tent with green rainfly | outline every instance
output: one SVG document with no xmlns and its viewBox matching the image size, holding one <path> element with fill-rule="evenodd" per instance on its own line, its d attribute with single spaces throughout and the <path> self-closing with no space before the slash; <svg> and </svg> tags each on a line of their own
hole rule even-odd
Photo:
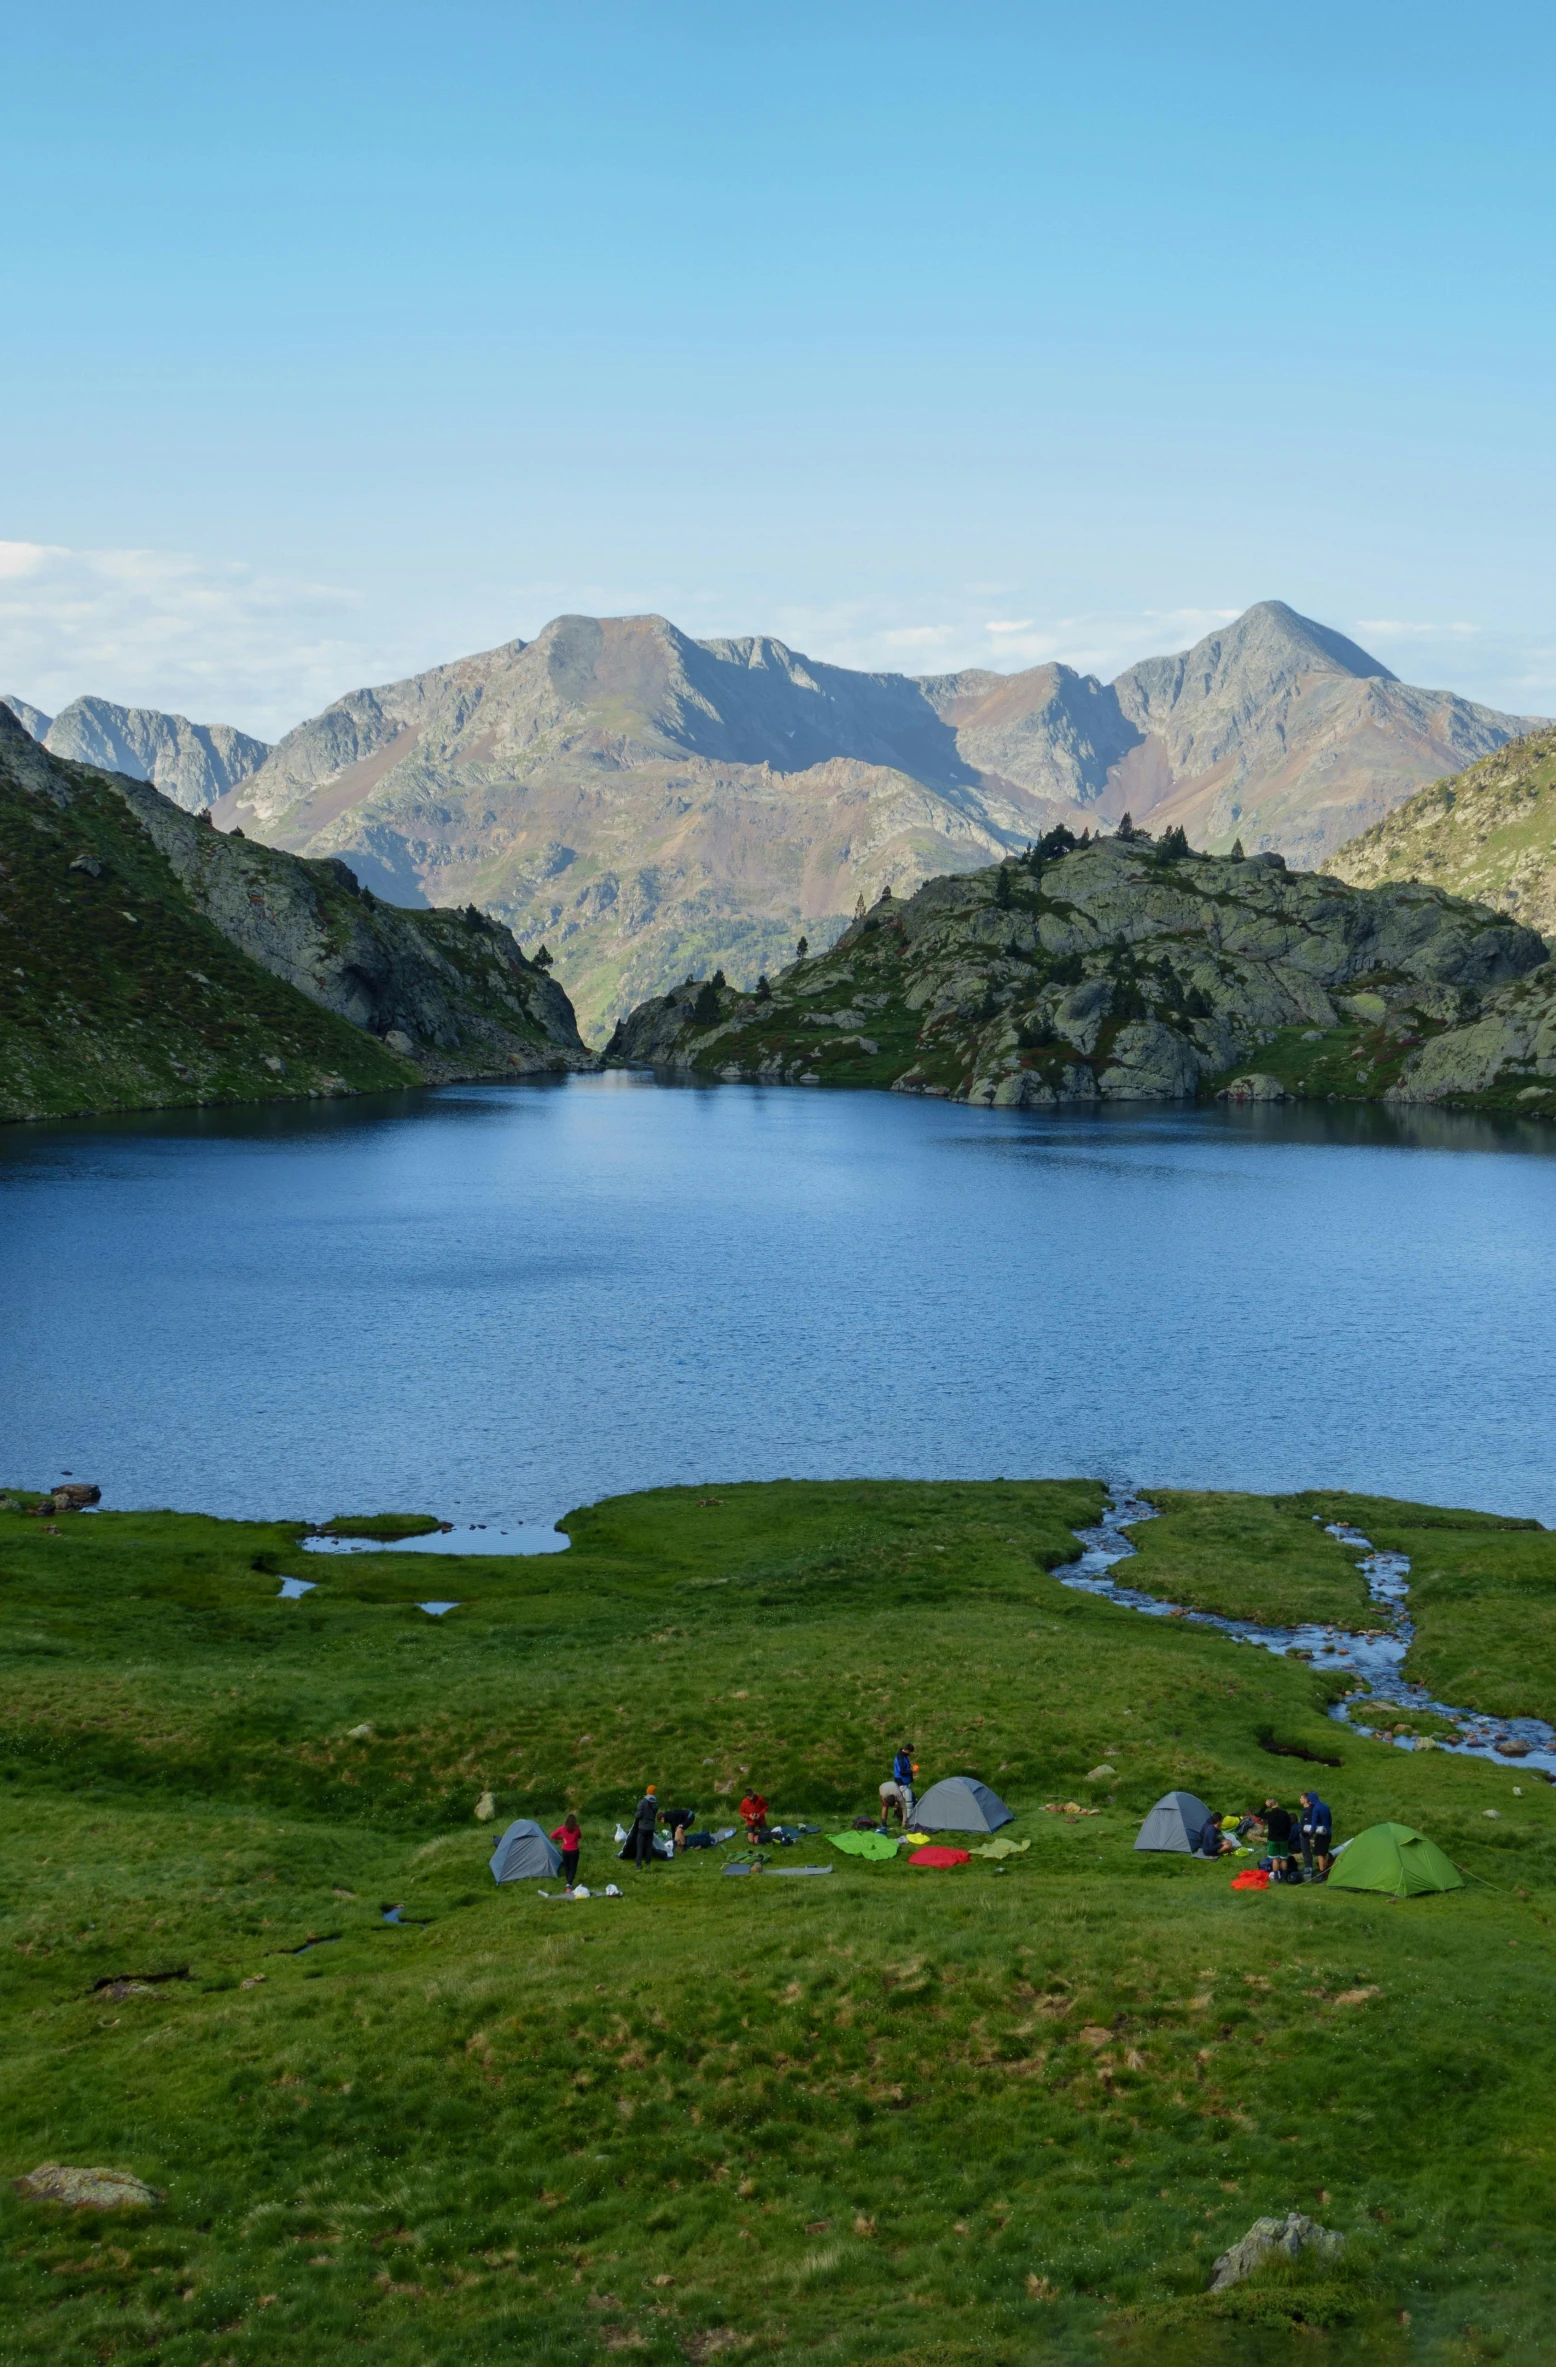
<svg viewBox="0 0 1556 2367">
<path fill-rule="evenodd" d="M 1364 1829 L 1338 1854 L 1328 1880 L 1329 1886 L 1384 1893 L 1399 1897 L 1449 1890 L 1463 1886 L 1463 1876 L 1434 1842 L 1402 1824 L 1387 1822 Z"/>
</svg>

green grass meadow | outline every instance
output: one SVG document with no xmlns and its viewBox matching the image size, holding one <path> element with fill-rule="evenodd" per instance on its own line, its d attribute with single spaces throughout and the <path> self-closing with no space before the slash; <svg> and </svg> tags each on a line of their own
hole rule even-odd
<svg viewBox="0 0 1556 2367">
<path fill-rule="evenodd" d="M 273 2367 L 361 2356 L 379 2367 L 513 2360 L 986 2362 L 1539 2361 L 1549 2357 L 1556 1791 L 1517 1769 L 1399 1750 L 1336 1726 L 1311 1668 L 1067 1591 L 1052 1575 L 1103 1500 L 1096 1483 L 799 1483 L 656 1491 L 569 1515 L 570 1552 L 518 1560 L 302 1554 L 294 1529 L 168 1514 L 0 1518 L 0 2358 Z M 637 1873 L 616 1863 L 610 1834 L 646 1780 L 718 1823 L 753 1780 L 781 1815 L 827 1826 L 868 1806 L 905 1737 L 924 1773 L 975 1772 L 1010 1800 L 1025 1854 L 941 1873 L 847 1859 L 817 1836 L 769 1863 L 833 1863 L 823 1879 L 726 1878 L 722 1851 Z M 1132 1853 L 1140 1816 L 1171 1785 L 1239 1806 L 1317 1777 L 1344 1833 L 1389 1816 L 1428 1831 L 1471 1876 L 1463 1892 L 1399 1903 L 1319 1887 L 1236 1895 L 1228 1868 Z M 1310 1517 L 1360 1501 L 1176 1495 L 1140 1534 L 1139 1576 L 1179 1599 L 1371 1624 L 1353 1561 Z M 1374 1541 L 1419 1540 L 1424 1641 L 1454 1682 L 1549 1691 L 1544 1533 L 1375 1504 Z M 626 1895 L 568 1903 L 491 1881 L 485 1859 L 507 1820 L 573 1806 L 585 1823 L 584 1881 Z M 1347 2235 L 1339 2264 L 1263 2275 L 1212 2302 L 1209 2264 L 1259 2216 L 1298 2208 Z M 9 2181 L 46 2161 L 125 2168 L 163 2192 L 153 2210 L 95 2214 L 24 2199 Z M 318 1582 L 300 1603 L 277 1598 L 282 1574 Z"/>
</svg>

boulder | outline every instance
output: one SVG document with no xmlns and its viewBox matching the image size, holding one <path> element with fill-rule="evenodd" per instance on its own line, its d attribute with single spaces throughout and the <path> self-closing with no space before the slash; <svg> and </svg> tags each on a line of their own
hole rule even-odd
<svg viewBox="0 0 1556 2367">
<path fill-rule="evenodd" d="M 1276 2252 L 1294 2260 L 1306 2249 L 1326 2258 L 1335 2256 L 1344 2246 L 1343 2234 L 1323 2228 L 1302 2214 L 1292 2212 L 1283 2220 L 1271 2216 L 1257 2220 L 1243 2238 L 1215 2261 L 1210 2287 L 1212 2293 L 1222 2292 L 1246 2279 Z"/>
<path fill-rule="evenodd" d="M 1280 1101 L 1286 1098 L 1284 1085 L 1272 1073 L 1255 1071 L 1238 1076 L 1218 1092 L 1218 1100 L 1241 1103 Z"/>
<path fill-rule="evenodd" d="M 52 1491 L 52 1509 L 57 1512 L 82 1509 L 98 1504 L 101 1499 L 101 1490 L 98 1486 L 77 1482 L 62 1482 Z"/>
<path fill-rule="evenodd" d="M 1105 1099 L 1140 1100 L 1191 1098 L 1196 1089 L 1203 1064 L 1193 1045 L 1182 1035 L 1160 1021 L 1133 1022 L 1120 1029 L 1112 1046 L 1112 1059 L 1098 1080 L 1098 1091 Z"/>
<path fill-rule="evenodd" d="M 163 2199 L 160 2193 L 132 2174 L 108 2168 L 79 2168 L 47 2163 L 13 2182 L 17 2192 L 31 2199 L 59 2202 L 73 2208 L 109 2209 L 154 2205 Z"/>
</svg>

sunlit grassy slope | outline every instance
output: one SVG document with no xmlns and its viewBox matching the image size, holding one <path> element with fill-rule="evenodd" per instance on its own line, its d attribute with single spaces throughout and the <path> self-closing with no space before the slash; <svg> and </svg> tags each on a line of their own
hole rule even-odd
<svg viewBox="0 0 1556 2367">
<path fill-rule="evenodd" d="M 571 1553 L 519 1562 L 303 1556 L 292 1531 L 170 1515 L 0 1519 L 0 2169 L 97 2162 L 136 2171 L 167 2197 L 155 2211 L 94 2220 L 0 2191 L 0 2350 L 8 2361 L 310 2362 L 759 2358 L 929 2363 L 1548 2357 L 1555 1796 L 1514 1770 L 1392 1750 L 1337 1728 L 1309 1669 L 1069 1593 L 1051 1575 L 1102 1491 L 1071 1483 L 715 1486 L 615 1500 L 570 1517 Z M 977 1772 L 1011 1800 L 1026 1855 L 943 1874 L 845 1860 L 817 1837 L 778 1862 L 836 1862 L 824 1879 L 726 1878 L 716 1852 L 641 1876 L 616 1865 L 607 1835 L 646 1779 L 714 1815 L 754 1779 L 781 1813 L 826 1824 L 867 1804 L 903 1738 L 925 1773 Z M 1345 1831 L 1388 1815 L 1428 1830 L 1474 1877 L 1462 1893 L 1399 1904 L 1321 1889 L 1237 1896 L 1223 1868 L 1132 1854 L 1139 1816 L 1169 1784 L 1239 1804 L 1317 1773 Z M 1152 1549 L 1206 1589 L 1291 1536 L 1280 1588 L 1352 1604 L 1360 1586 L 1302 1508 L 1177 1496 Z M 1504 1633 L 1509 1556 L 1538 1554 L 1542 1532 L 1442 1530 L 1434 1597 L 1478 1608 L 1489 1670 L 1545 1650 L 1539 1630 Z M 583 1814 L 586 1881 L 627 1895 L 570 1905 L 491 1883 L 484 1859 L 510 1816 Z M 1343 2265 L 1205 2299 L 1210 2262 L 1260 2214 L 1295 2208 L 1347 2233 Z M 115 1976 L 169 1974 L 139 1994 L 94 1987 Z M 318 1581 L 303 1603 L 276 1598 L 284 1572 Z M 434 1593 L 462 1599 L 441 1622 L 414 1607 Z"/>
</svg>

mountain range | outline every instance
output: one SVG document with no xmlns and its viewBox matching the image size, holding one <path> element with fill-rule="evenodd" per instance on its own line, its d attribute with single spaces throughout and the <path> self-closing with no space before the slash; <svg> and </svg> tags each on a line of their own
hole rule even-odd
<svg viewBox="0 0 1556 2367">
<path fill-rule="evenodd" d="M 1176 823 L 1209 849 L 1274 850 L 1311 865 L 1425 784 L 1496 748 L 1530 723 L 1446 693 L 1411 688 L 1345 637 L 1275 601 L 1259 604 L 1185 653 L 1138 663 L 1109 684 L 1056 663 L 1008 676 L 980 669 L 929 677 L 862 672 L 810 660 L 769 637 L 696 641 L 662 617 L 557 618 L 538 635 L 346 697 L 286 735 L 254 773 L 219 801 L 214 818 L 301 853 L 342 856 L 378 894 L 403 902 L 473 900 L 552 952 L 588 1035 L 688 973 L 726 966 L 750 977 L 789 958 L 798 933 L 830 942 L 863 898 L 987 864 L 1054 826 L 1113 826 L 1127 810 L 1158 832 Z"/>
<path fill-rule="evenodd" d="M 53 718 L 15 694 L 0 701 L 49 752 L 64 761 L 97 766 L 128 778 L 149 782 L 186 811 L 202 812 L 255 772 L 271 751 L 269 744 L 227 725 L 197 725 L 184 716 L 153 709 L 125 707 L 95 696 L 80 696 Z"/>
<path fill-rule="evenodd" d="M 272 746 L 232 728 L 83 696 L 53 718 L 18 697 L 3 701 L 52 754 L 153 784 L 181 806 L 295 853 L 342 858 L 377 896 L 406 907 L 474 902 L 553 955 L 591 1036 L 682 977 L 723 966 L 752 978 L 787 961 L 800 934 L 829 944 L 863 898 L 986 865 L 1056 825 L 1112 829 L 1127 811 L 1158 834 L 1175 824 L 1209 851 L 1273 851 L 1314 866 L 1425 787 L 1493 752 L 1536 721 L 1405 684 L 1347 637 L 1270 600 L 1174 656 L 1144 660 L 1108 683 L 1055 662 L 1010 675 L 979 669 L 926 677 L 864 672 L 807 659 L 770 636 L 696 641 L 662 617 L 558 617 L 538 635 L 344 697 Z"/>
</svg>

